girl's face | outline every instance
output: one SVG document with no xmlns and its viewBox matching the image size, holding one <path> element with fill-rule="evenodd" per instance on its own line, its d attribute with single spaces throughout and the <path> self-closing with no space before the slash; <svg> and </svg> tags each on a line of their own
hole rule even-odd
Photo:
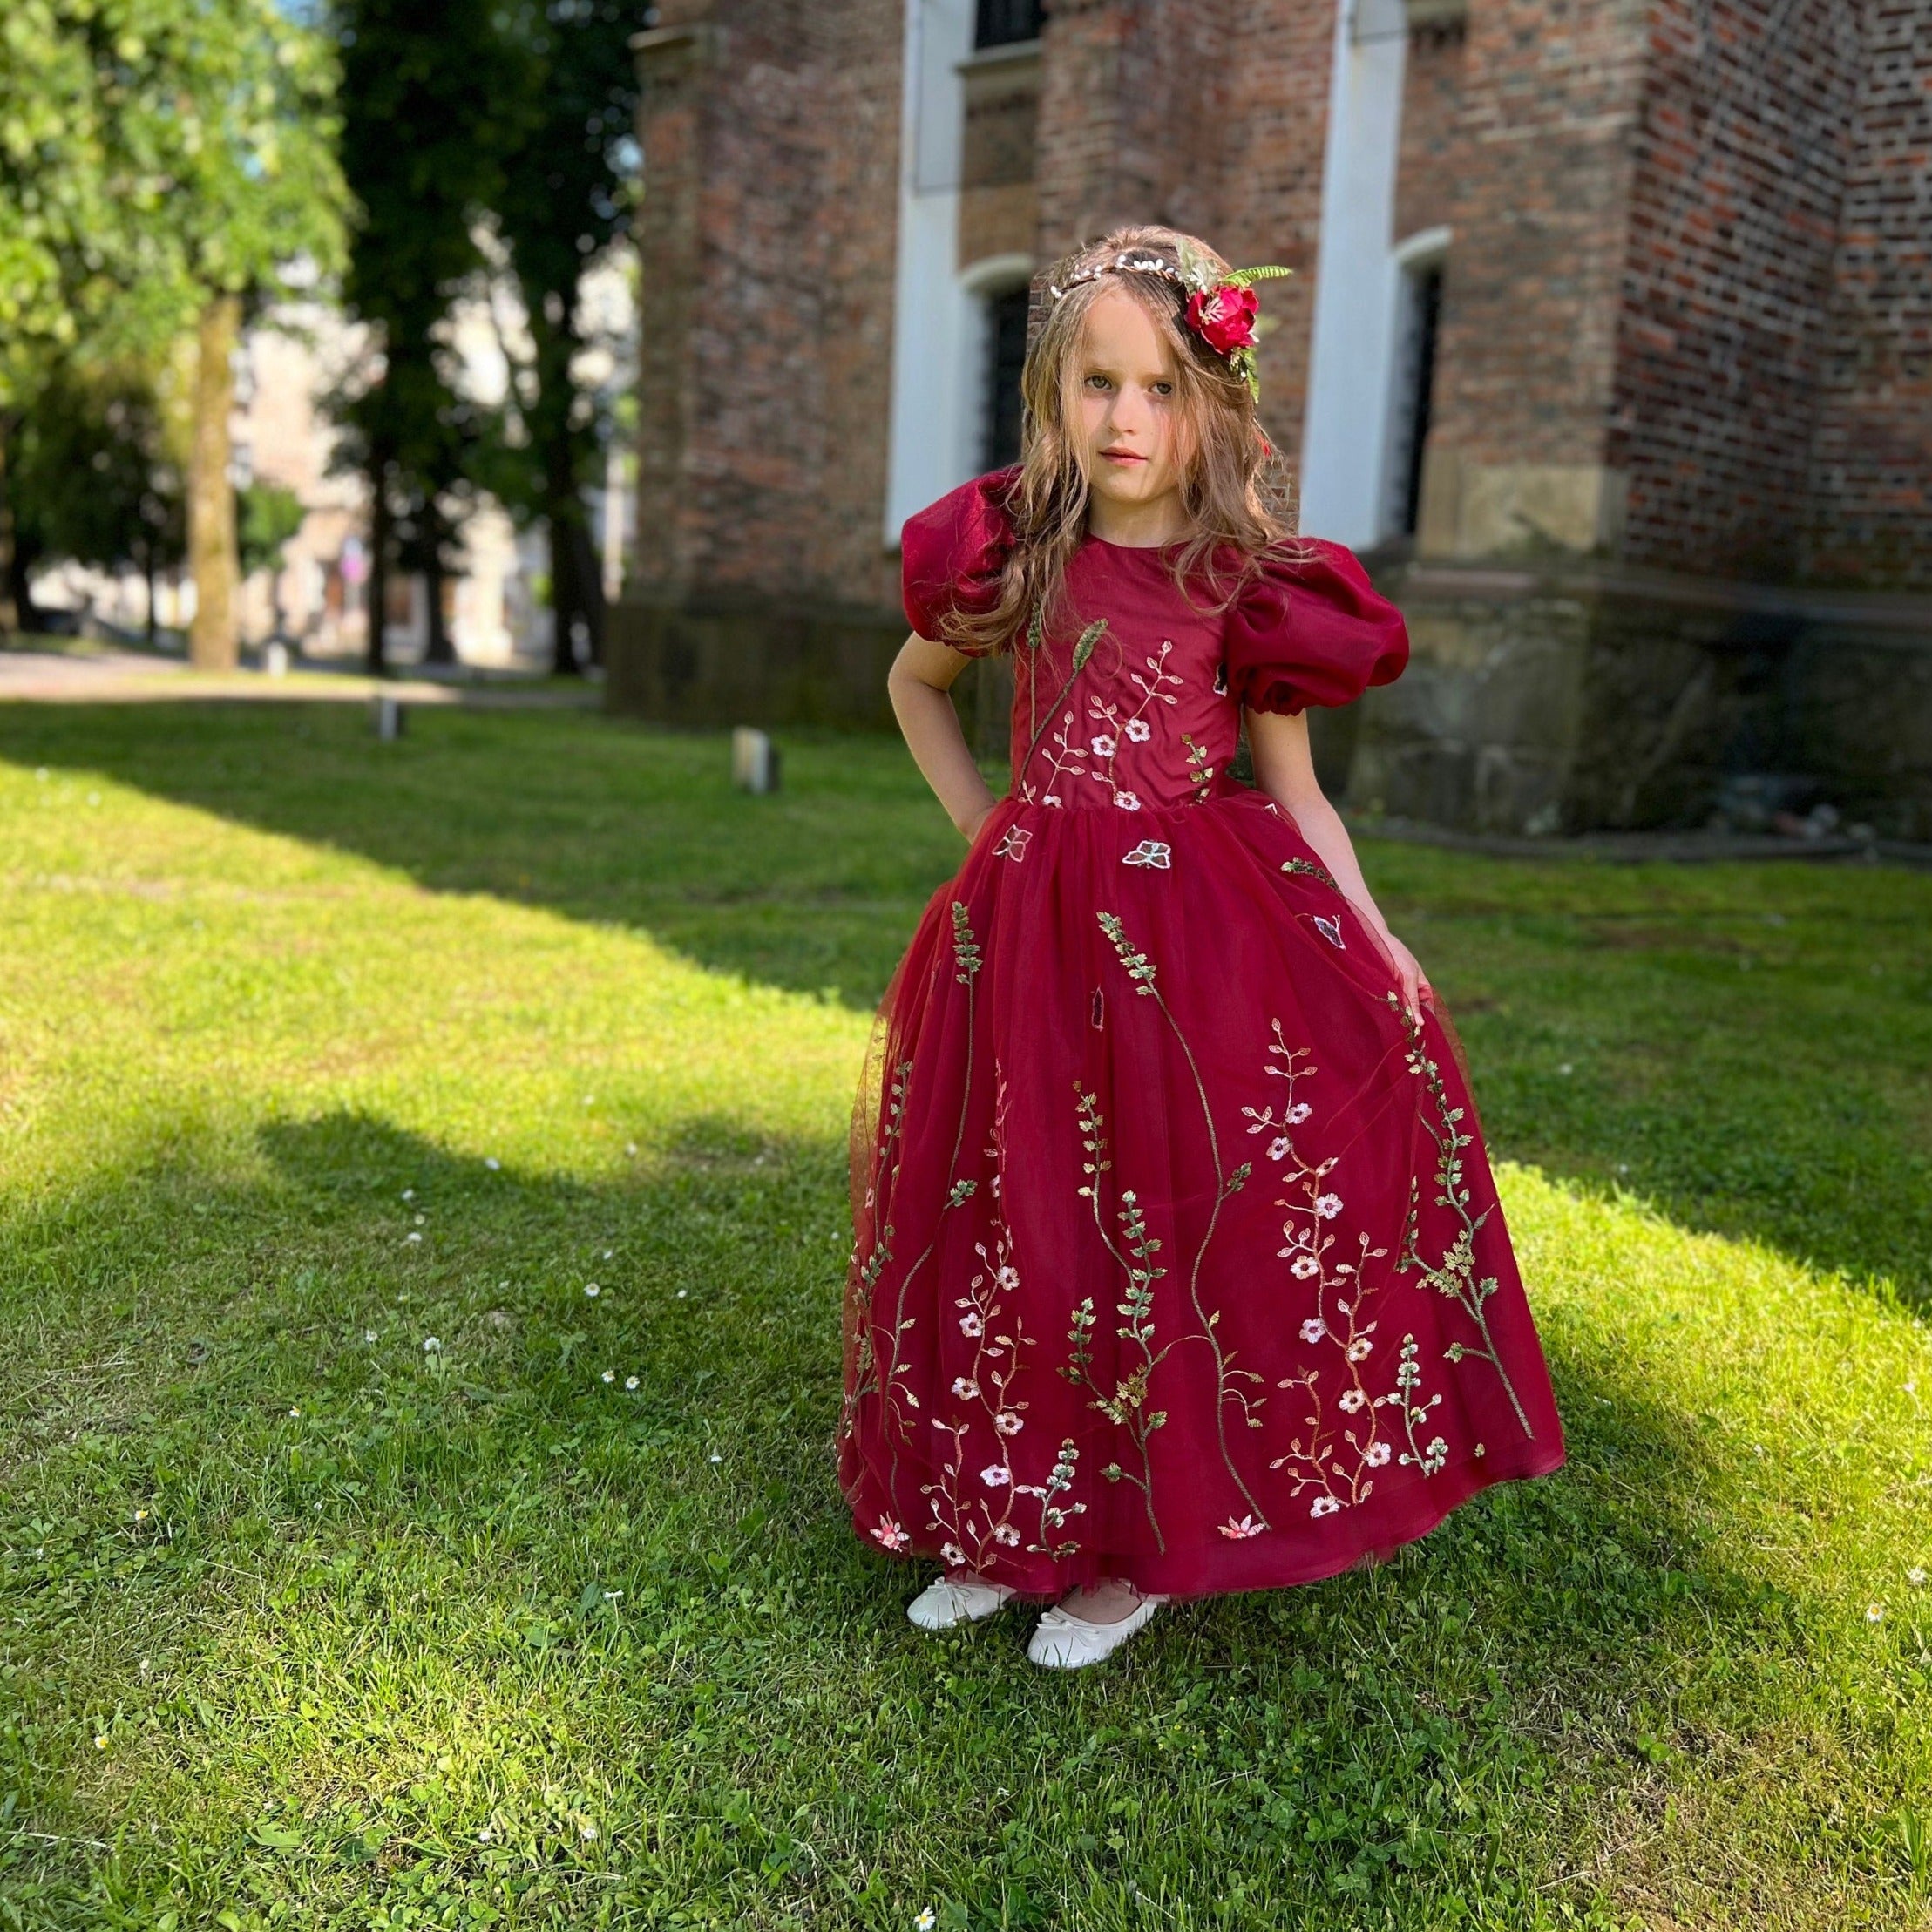
<svg viewBox="0 0 1932 1932">
<path fill-rule="evenodd" d="M 1176 372 L 1171 350 L 1148 312 L 1131 297 L 1111 288 L 1096 299 L 1088 313 L 1078 366 L 1081 423 L 1091 493 L 1121 508 L 1146 509 L 1177 491 L 1181 479 Z"/>
</svg>

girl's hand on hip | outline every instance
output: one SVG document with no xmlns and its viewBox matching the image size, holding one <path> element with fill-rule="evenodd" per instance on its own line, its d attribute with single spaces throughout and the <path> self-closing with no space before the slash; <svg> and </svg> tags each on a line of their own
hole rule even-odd
<svg viewBox="0 0 1932 1932">
<path fill-rule="evenodd" d="M 1420 1023 L 1420 993 L 1429 989 L 1429 983 L 1414 955 L 1403 942 L 1385 930 L 1380 936 L 1398 973 L 1404 1007 Z"/>
</svg>

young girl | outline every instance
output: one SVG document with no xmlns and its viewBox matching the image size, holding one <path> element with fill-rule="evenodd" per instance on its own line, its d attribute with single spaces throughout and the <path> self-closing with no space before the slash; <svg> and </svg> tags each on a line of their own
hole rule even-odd
<svg viewBox="0 0 1932 1932">
<path fill-rule="evenodd" d="M 1049 1600 L 1028 1654 L 1061 1669 L 1103 1657 L 1172 1598 L 1301 1583 L 1388 1554 L 1488 1484 L 1556 1469 L 1563 1439 L 1452 1034 L 1411 952 L 1389 932 L 1311 767 L 1305 707 L 1344 704 L 1405 668 L 1405 628 L 1345 548 L 1289 536 L 1252 393 L 1254 294 L 1204 244 L 1163 227 L 1121 230 L 1060 265 L 1025 369 L 1022 464 L 958 489 L 905 525 L 902 561 L 910 636 L 889 681 L 909 749 L 972 849 L 958 877 L 934 898 L 885 998 L 853 1134 L 856 1248 L 847 1290 L 840 1476 L 858 1532 L 874 1547 L 944 1565 L 908 1614 L 928 1630 L 992 1614 L 1013 1597 Z M 1013 654 L 1012 786 L 996 801 L 968 754 L 946 691 L 972 655 Z M 1258 790 L 1229 778 L 1244 711 Z"/>
</svg>

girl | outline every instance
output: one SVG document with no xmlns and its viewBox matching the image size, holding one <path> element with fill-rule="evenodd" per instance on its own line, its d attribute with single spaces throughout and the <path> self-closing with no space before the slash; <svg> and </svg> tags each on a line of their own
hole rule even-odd
<svg viewBox="0 0 1932 1932">
<path fill-rule="evenodd" d="M 1302 1583 L 1393 1552 L 1488 1483 L 1556 1469 L 1563 1440 L 1453 1037 L 1412 952 L 1389 932 L 1311 767 L 1305 707 L 1344 704 L 1404 668 L 1405 628 L 1346 550 L 1286 533 L 1274 455 L 1255 417 L 1251 281 L 1190 236 L 1137 227 L 1061 263 L 1025 367 L 1023 462 L 957 490 L 906 524 L 902 551 L 908 638 L 889 685 L 912 756 L 972 848 L 957 878 L 934 898 L 885 1000 L 853 1133 L 856 1244 L 846 1296 L 840 1481 L 868 1542 L 945 1566 L 908 1611 L 927 1630 L 989 1615 L 1014 1597 L 1048 1600 L 1028 1655 L 1061 1669 L 1103 1657 L 1174 1597 Z M 1013 653 L 1012 786 L 996 801 L 968 754 L 946 691 L 972 655 Z M 1228 777 L 1244 713 L 1258 790 Z"/>
</svg>

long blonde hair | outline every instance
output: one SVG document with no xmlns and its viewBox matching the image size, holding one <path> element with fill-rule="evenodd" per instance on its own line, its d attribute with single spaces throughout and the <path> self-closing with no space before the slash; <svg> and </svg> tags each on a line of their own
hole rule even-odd
<svg viewBox="0 0 1932 1932">
<path fill-rule="evenodd" d="M 1186 532 L 1175 547 L 1170 566 L 1177 585 L 1190 600 L 1203 588 L 1218 607 L 1230 600 L 1262 552 L 1292 531 L 1286 470 L 1258 422 L 1252 394 L 1244 378 L 1184 322 L 1185 292 L 1161 275 L 1124 270 L 1073 279 L 1127 249 L 1180 266 L 1183 249 L 1222 276 L 1230 265 L 1200 241 L 1163 226 L 1122 227 L 1060 261 L 1045 280 L 1060 289 L 1027 351 L 1021 381 L 1023 408 L 1021 464 L 1005 505 L 1017 536 L 993 605 L 978 613 L 954 610 L 944 626 L 946 641 L 997 650 L 1007 648 L 1034 623 L 1054 624 L 1068 562 L 1086 532 L 1089 486 L 1084 437 L 1077 433 L 1080 362 L 1088 311 L 1102 295 L 1117 290 L 1144 308 L 1171 350 L 1176 374 L 1175 430 Z"/>
</svg>

